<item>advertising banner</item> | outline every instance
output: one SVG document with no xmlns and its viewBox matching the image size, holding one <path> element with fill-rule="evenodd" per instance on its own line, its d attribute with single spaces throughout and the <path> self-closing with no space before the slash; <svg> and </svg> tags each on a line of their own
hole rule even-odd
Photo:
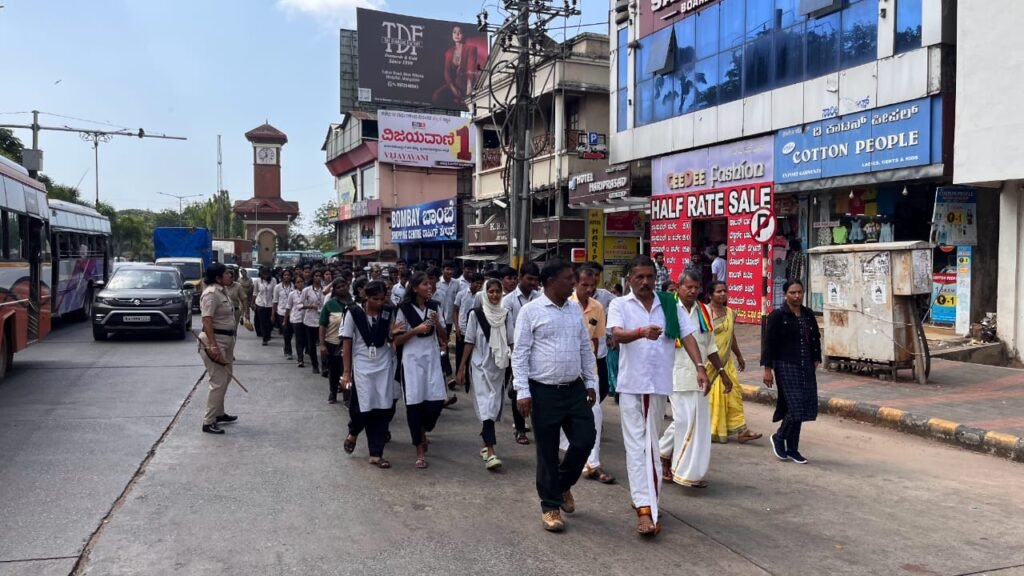
<svg viewBox="0 0 1024 576">
<path fill-rule="evenodd" d="M 605 239 L 604 255 L 605 265 L 624 265 L 638 255 L 639 251 L 639 238 L 611 237 Z"/>
<path fill-rule="evenodd" d="M 588 210 L 587 237 L 587 260 L 600 263 L 604 261 L 604 213 L 600 210 Z"/>
<path fill-rule="evenodd" d="M 970 331 L 971 287 L 973 251 L 971 246 L 958 246 L 957 252 L 956 293 L 955 320 L 955 330 L 958 335 L 966 336 Z"/>
<path fill-rule="evenodd" d="M 936 224 L 936 244 L 950 246 L 977 246 L 976 191 L 971 188 L 941 187 L 937 189 L 933 220 Z"/>
<path fill-rule="evenodd" d="M 408 207 L 393 209 L 391 217 L 392 241 L 396 243 L 403 243 L 453 241 L 458 239 L 456 202 L 455 198 L 451 198 Z"/>
<path fill-rule="evenodd" d="M 776 183 L 786 183 L 933 164 L 933 143 L 941 142 L 941 134 L 932 134 L 932 99 L 925 98 L 782 130 L 775 135 Z"/>
<path fill-rule="evenodd" d="M 939 325 L 953 326 L 956 322 L 957 300 L 957 273 L 934 273 L 933 278 L 931 313 L 932 323 Z"/>
<path fill-rule="evenodd" d="M 774 168 L 773 135 L 752 139 L 654 159 L 652 166 L 652 195 L 659 195 L 715 189 L 752 183 L 773 181 Z"/>
<path fill-rule="evenodd" d="M 473 167 L 476 130 L 471 126 L 471 120 L 455 116 L 422 114 L 385 110 L 379 110 L 378 115 L 378 161 L 386 163 L 433 168 L 454 168 Z"/>
<path fill-rule="evenodd" d="M 488 56 L 487 36 L 473 24 L 427 19 L 363 9 L 357 9 L 359 85 L 358 94 L 359 101 L 385 105 L 390 104 L 428 107 L 447 110 L 466 111 L 465 100 L 480 74 L 478 67 L 484 65 Z"/>
<path fill-rule="evenodd" d="M 628 164 L 607 167 L 603 172 L 591 172 L 574 175 L 569 180 L 568 186 L 569 190 L 569 203 L 575 205 L 583 203 L 603 202 L 608 200 L 627 196 L 631 187 L 631 175 Z"/>
<path fill-rule="evenodd" d="M 621 236 L 638 237 L 644 235 L 644 213 L 640 211 L 629 211 L 625 212 L 606 213 L 605 232 L 606 236 Z"/>
</svg>

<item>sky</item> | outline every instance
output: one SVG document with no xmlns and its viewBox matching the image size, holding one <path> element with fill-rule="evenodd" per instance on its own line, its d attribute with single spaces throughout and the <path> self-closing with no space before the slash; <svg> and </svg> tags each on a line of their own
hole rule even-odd
<svg viewBox="0 0 1024 576">
<path fill-rule="evenodd" d="M 41 111 L 40 125 L 136 130 L 187 137 L 187 141 L 116 137 L 99 148 L 100 199 L 119 208 L 178 209 L 178 200 L 160 194 L 211 196 L 217 190 L 217 136 L 222 135 L 223 183 L 234 201 L 252 196 L 252 151 L 243 133 L 268 121 L 290 138 L 282 153 L 282 197 L 299 202 L 307 222 L 318 207 L 333 198 L 333 186 L 321 148 L 330 122 L 339 122 L 338 28 L 355 28 L 355 7 L 366 7 L 416 16 L 472 22 L 485 5 L 494 24 L 499 21 L 497 0 L 0 0 L 0 34 L 5 50 L 0 62 L 0 124 L 31 124 L 30 110 Z M 43 172 L 59 183 L 78 186 L 84 199 L 95 197 L 93 148 L 75 133 L 41 132 L 40 145 L 45 155 Z M 569 20 L 570 30 L 607 33 L 607 25 L 585 26 L 607 21 L 608 0 L 581 0 L 582 16 Z M 14 130 L 27 147 L 31 142 L 31 131 Z"/>
</svg>

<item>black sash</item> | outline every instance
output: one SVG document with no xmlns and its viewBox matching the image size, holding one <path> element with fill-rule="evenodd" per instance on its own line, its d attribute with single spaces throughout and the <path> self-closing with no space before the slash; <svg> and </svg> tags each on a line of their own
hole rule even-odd
<svg viewBox="0 0 1024 576">
<path fill-rule="evenodd" d="M 484 335 L 486 340 L 489 342 L 491 331 L 491 327 L 481 306 L 474 307 L 474 310 L 479 326 Z"/>
<path fill-rule="evenodd" d="M 368 347 L 383 347 L 386 343 L 389 337 L 389 329 L 393 313 L 393 309 L 387 305 L 380 311 L 380 319 L 371 331 L 368 315 L 362 307 L 356 306 L 351 306 L 348 311 L 352 316 L 356 328 Z"/>
<path fill-rule="evenodd" d="M 414 328 L 424 322 L 425 318 L 421 317 L 415 307 L 412 303 L 401 303 L 400 308 L 410 329 Z M 427 301 L 426 306 L 428 310 L 432 310 L 436 312 L 440 309 L 437 301 Z M 424 338 L 434 336 L 434 327 L 431 322 L 431 329 L 425 334 L 418 334 L 417 337 Z"/>
</svg>

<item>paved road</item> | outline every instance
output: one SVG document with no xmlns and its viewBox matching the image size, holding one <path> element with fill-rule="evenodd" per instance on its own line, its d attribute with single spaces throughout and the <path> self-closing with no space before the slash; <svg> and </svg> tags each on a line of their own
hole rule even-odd
<svg viewBox="0 0 1024 576">
<path fill-rule="evenodd" d="M 222 438 L 199 433 L 206 390 L 191 393 L 202 370 L 191 345 L 167 341 L 91 343 L 85 326 L 70 326 L 17 358 L 17 372 L 0 387 L 0 515 L 5 520 L 0 546 L 0 574 L 69 574 L 90 542 L 78 569 L 84 574 L 462 574 L 651 573 L 737 575 L 756 574 L 963 574 L 1024 575 L 1024 501 L 1020 497 L 1022 465 L 954 449 L 886 430 L 827 417 L 805 429 L 804 452 L 814 462 L 809 467 L 775 461 L 766 446 L 715 446 L 710 488 L 699 492 L 668 485 L 663 500 L 665 530 L 656 542 L 637 538 L 626 488 L 583 481 L 576 491 L 578 507 L 563 535 L 542 532 L 534 487 L 532 448 L 512 444 L 507 422 L 500 425 L 499 452 L 507 466 L 501 474 L 486 473 L 477 455 L 478 429 L 468 396 L 444 416 L 432 440 L 430 470 L 416 471 L 401 412 L 392 427 L 395 439 L 387 450 L 395 468 L 383 472 L 366 465 L 364 443 L 351 458 L 342 451 L 345 418 L 342 407 L 326 405 L 326 382 L 287 363 L 275 348 L 263 348 L 247 333 L 240 346 L 237 372 L 253 393 L 229 392 L 228 408 L 242 417 Z M 604 460 L 610 472 L 623 477 L 623 455 L 615 405 L 608 402 Z M 751 427 L 768 431 L 770 414 L 766 407 L 749 405 Z"/>
</svg>

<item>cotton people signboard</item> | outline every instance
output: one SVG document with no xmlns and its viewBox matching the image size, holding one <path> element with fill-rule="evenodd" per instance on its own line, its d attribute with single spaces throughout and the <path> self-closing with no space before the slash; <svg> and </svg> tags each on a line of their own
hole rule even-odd
<svg viewBox="0 0 1024 576">
<path fill-rule="evenodd" d="M 391 217 L 392 241 L 396 243 L 434 242 L 457 240 L 457 214 L 455 198 L 451 198 L 407 207 L 398 208 L 393 211 Z"/>
</svg>

